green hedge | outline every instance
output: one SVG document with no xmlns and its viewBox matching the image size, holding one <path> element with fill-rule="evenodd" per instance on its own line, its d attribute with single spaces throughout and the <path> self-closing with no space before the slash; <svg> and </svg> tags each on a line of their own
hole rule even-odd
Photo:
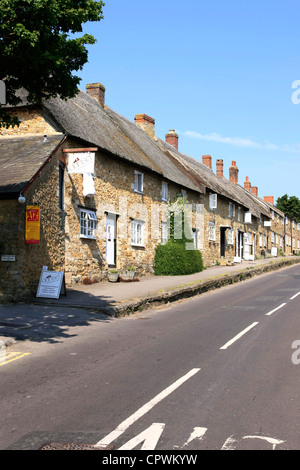
<svg viewBox="0 0 300 470">
<path fill-rule="evenodd" d="M 203 271 L 203 262 L 201 253 L 198 249 L 192 250 L 186 250 L 186 240 L 179 241 L 170 239 L 166 244 L 157 246 L 154 262 L 154 271 L 156 275 L 184 275 L 191 274 Z"/>
</svg>

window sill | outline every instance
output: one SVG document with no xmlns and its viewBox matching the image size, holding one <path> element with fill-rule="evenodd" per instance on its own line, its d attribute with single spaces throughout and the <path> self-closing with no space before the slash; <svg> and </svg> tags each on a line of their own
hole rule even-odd
<svg viewBox="0 0 300 470">
<path fill-rule="evenodd" d="M 132 244 L 130 245 L 134 248 L 145 248 L 145 245 L 139 244 L 130 243 Z"/>
<path fill-rule="evenodd" d="M 89 236 L 83 235 L 81 233 L 80 238 L 81 239 L 85 239 L 96 240 L 97 238 L 93 236 Z"/>
</svg>

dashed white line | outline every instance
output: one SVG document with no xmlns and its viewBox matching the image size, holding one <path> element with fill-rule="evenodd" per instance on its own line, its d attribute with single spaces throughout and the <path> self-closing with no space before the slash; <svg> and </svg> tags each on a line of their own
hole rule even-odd
<svg viewBox="0 0 300 470">
<path fill-rule="evenodd" d="M 113 431 L 101 440 L 94 446 L 99 447 L 105 447 L 107 446 L 116 439 L 128 429 L 131 425 L 148 412 L 156 405 L 179 387 L 185 382 L 202 369 L 199 368 L 195 368 L 179 379 L 160 393 L 125 420 Z"/>
<path fill-rule="evenodd" d="M 286 303 L 284 303 L 282 304 L 276 308 L 266 314 L 268 316 L 269 316 L 273 313 L 280 309 L 286 305 Z"/>
<path fill-rule="evenodd" d="M 291 297 L 290 300 L 294 300 L 299 294 L 300 296 L 300 292 L 298 292 L 298 293 Z"/>
<path fill-rule="evenodd" d="M 226 349 L 230 346 L 241 337 L 251 329 L 256 326 L 259 322 L 255 322 L 253 323 L 242 331 L 237 335 L 229 341 L 223 346 L 219 349 Z"/>
</svg>

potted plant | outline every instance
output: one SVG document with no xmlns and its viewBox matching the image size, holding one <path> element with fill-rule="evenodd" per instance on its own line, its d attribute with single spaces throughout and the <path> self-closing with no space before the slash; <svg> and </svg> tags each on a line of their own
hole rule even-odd
<svg viewBox="0 0 300 470">
<path fill-rule="evenodd" d="M 136 273 L 135 267 L 129 266 L 121 273 L 121 280 L 128 281 L 135 279 Z"/>
<path fill-rule="evenodd" d="M 119 273 L 118 270 L 110 270 L 108 273 L 108 280 L 111 282 L 117 282 L 119 277 Z"/>
<path fill-rule="evenodd" d="M 135 267 L 131 266 L 130 266 L 126 268 L 126 275 L 128 279 L 134 279 L 136 274 L 136 272 Z"/>
</svg>

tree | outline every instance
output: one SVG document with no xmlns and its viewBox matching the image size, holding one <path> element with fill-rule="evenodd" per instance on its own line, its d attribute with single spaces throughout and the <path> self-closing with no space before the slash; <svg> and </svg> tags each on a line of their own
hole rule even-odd
<svg viewBox="0 0 300 470">
<path fill-rule="evenodd" d="M 6 93 L 6 101 L 12 105 L 16 105 L 22 101 L 18 96 L 18 90 L 23 89 L 28 91 L 27 102 L 32 103 L 40 103 L 43 99 L 58 96 L 64 99 L 72 98 L 77 94 L 80 77 L 73 75 L 74 71 L 81 70 L 88 59 L 88 52 L 86 46 L 97 42 L 91 34 L 84 34 L 77 38 L 77 33 L 82 33 L 82 25 L 89 21 L 99 21 L 103 18 L 102 9 L 105 4 L 101 1 L 87 0 L 0 0 L 0 80 L 5 83 Z M 7 126 L 14 123 L 0 104 L 0 126 Z"/>
<path fill-rule="evenodd" d="M 154 263 L 154 271 L 156 275 L 183 275 L 192 274 L 203 270 L 203 262 L 201 253 L 198 249 L 194 248 L 191 228 L 186 217 L 187 211 L 185 210 L 186 204 L 185 198 L 178 197 L 174 203 L 169 204 L 168 211 L 170 235 L 169 239 L 166 244 L 160 245 L 156 248 Z"/>
<path fill-rule="evenodd" d="M 276 207 L 280 210 L 285 213 L 285 215 L 299 223 L 300 221 L 300 200 L 296 196 L 292 196 L 290 197 L 286 194 L 283 196 L 278 198 L 276 202 Z"/>
</svg>

